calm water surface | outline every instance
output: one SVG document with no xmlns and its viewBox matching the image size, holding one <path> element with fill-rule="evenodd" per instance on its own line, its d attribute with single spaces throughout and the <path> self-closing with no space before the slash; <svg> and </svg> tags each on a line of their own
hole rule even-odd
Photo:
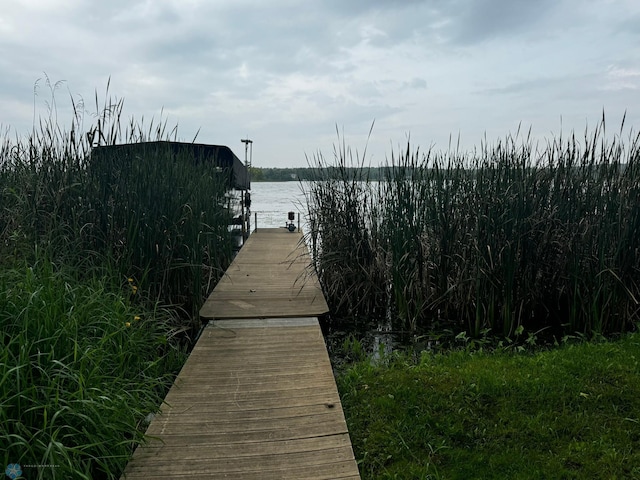
<svg viewBox="0 0 640 480">
<path fill-rule="evenodd" d="M 306 203 L 302 189 L 303 187 L 300 181 L 291 181 L 287 182 L 251 182 L 251 197 L 252 231 L 255 225 L 253 225 L 255 216 L 257 213 L 257 224 L 258 228 L 268 228 L 285 227 L 288 212 L 292 211 L 296 213 L 296 226 L 298 212 L 301 216 L 301 223 L 303 231 L 307 230 L 304 227 L 306 220 Z"/>
</svg>

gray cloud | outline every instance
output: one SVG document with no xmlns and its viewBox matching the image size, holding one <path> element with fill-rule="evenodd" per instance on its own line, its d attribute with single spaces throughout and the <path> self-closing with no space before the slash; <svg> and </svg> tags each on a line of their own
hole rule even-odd
<svg viewBox="0 0 640 480">
<path fill-rule="evenodd" d="M 550 16 L 557 3 L 552 0 L 540 0 L 533 2 L 529 0 L 473 0 L 475 1 L 456 2 L 457 12 L 461 12 L 455 29 L 452 33 L 454 42 L 467 45 L 506 36 L 517 36 L 530 31 Z"/>
<path fill-rule="evenodd" d="M 560 117 L 580 130 L 588 118 L 598 118 L 603 107 L 614 117 L 627 109 L 627 125 L 637 124 L 640 114 L 631 110 L 640 103 L 640 48 L 637 41 L 640 7 L 632 0 L 533 2 L 521 0 L 370 0 L 307 2 L 292 0 L 221 0 L 211 1 L 153 0 L 113 0 L 104 3 L 87 0 L 33 0 L 27 3 L 8 2 L 0 17 L 0 123 L 24 132 L 31 127 L 34 82 L 46 72 L 53 81 L 68 80 L 57 93 L 61 118 L 68 114 L 67 97 L 84 98 L 90 107 L 96 89 L 102 98 L 107 79 L 111 77 L 110 93 L 125 98 L 126 114 L 144 118 L 157 117 L 163 107 L 169 122 L 178 122 L 184 139 L 190 139 L 200 129 L 199 141 L 235 145 L 246 135 L 253 137 L 257 165 L 304 164 L 304 153 L 332 147 L 337 123 L 357 145 L 362 145 L 373 121 L 377 121 L 368 152 L 380 161 L 394 144 L 403 143 L 408 132 L 417 144 L 446 146 L 451 133 L 473 146 L 483 135 L 503 135 L 521 122 L 533 124 L 536 131 L 547 133 L 558 127 Z M 34 101 L 42 112 L 47 93 L 42 87 Z"/>
<path fill-rule="evenodd" d="M 612 31 L 620 33 L 629 33 L 635 35 L 640 35 L 640 12 L 635 14 L 627 17 L 622 20 L 616 24 L 612 26 Z"/>
</svg>

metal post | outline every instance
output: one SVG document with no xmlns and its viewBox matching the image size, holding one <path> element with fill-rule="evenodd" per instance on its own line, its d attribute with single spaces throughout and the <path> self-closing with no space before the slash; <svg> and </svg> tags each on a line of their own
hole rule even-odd
<svg viewBox="0 0 640 480">
<path fill-rule="evenodd" d="M 243 243 L 243 245 L 246 240 L 246 217 L 245 212 L 244 197 L 245 191 L 241 189 L 241 228 Z"/>
<path fill-rule="evenodd" d="M 298 230 L 300 233 L 300 212 L 298 212 Z"/>
<path fill-rule="evenodd" d="M 248 137 L 244 139 L 241 139 L 241 142 L 245 144 L 245 166 L 249 169 L 251 168 L 252 164 L 252 145 L 253 141 L 251 140 Z M 248 154 L 249 145 L 251 145 L 251 154 L 248 160 L 248 157 L 247 152 Z"/>
<path fill-rule="evenodd" d="M 243 219 L 242 217 L 243 233 L 243 243 L 247 239 L 250 232 L 250 210 L 248 208 L 245 216 L 245 195 L 243 190 L 242 203 L 242 211 Z M 241 139 L 241 142 L 245 144 L 245 165 L 247 169 L 247 178 L 250 182 L 250 173 L 252 158 L 252 145 L 253 141 L 247 137 L 245 139 Z M 248 157 L 248 151 L 251 144 L 251 153 Z"/>
<path fill-rule="evenodd" d="M 257 223 L 257 212 L 254 212 L 254 231 L 257 231 L 258 230 Z"/>
</svg>

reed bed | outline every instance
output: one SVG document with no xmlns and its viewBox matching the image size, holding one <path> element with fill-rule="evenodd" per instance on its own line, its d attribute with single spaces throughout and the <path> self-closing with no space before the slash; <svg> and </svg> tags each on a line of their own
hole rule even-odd
<svg viewBox="0 0 640 480">
<path fill-rule="evenodd" d="M 606 137 L 604 121 L 580 142 L 576 136 L 554 138 L 539 150 L 529 137 L 509 136 L 493 145 L 485 143 L 473 152 L 422 152 L 408 144 L 405 150 L 392 154 L 383 181 L 368 181 L 362 160 L 343 145 L 335 151 L 333 164 L 317 153 L 311 162 L 321 175 L 306 191 L 311 229 L 309 237 L 316 269 L 333 311 L 345 318 L 390 318 L 395 328 L 423 329 L 474 335 L 491 334 L 512 339 L 528 334 L 549 335 L 551 339 L 574 333 L 606 335 L 635 328 L 640 318 L 640 254 L 637 240 L 640 236 L 640 139 L 637 135 Z"/>
<path fill-rule="evenodd" d="M 44 479 L 118 479 L 136 444 L 144 440 L 145 418 L 156 412 L 185 358 L 189 335 L 200 327 L 197 312 L 205 296 L 225 270 L 232 256 L 232 243 L 228 228 L 230 214 L 225 207 L 226 177 L 210 166 L 159 147 L 137 149 L 135 158 L 122 155 L 96 155 L 96 147 L 176 138 L 166 123 L 122 121 L 123 102 L 107 96 L 101 105 L 96 95 L 94 113 L 88 115 L 85 103 L 72 101 L 74 115 L 68 128 L 60 127 L 53 109 L 24 137 L 11 137 L 6 129 L 0 139 L 0 367 L 0 462 L 22 464 L 25 477 Z M 48 104 L 54 106 L 55 87 L 48 83 L 52 97 Z"/>
<path fill-rule="evenodd" d="M 91 213 L 91 222 L 85 222 L 85 238 L 91 238 L 91 245 L 108 252 L 108 256 L 116 262 L 123 276 L 133 277 L 147 294 L 164 303 L 180 306 L 188 317 L 194 319 L 194 327 L 199 328 L 199 309 L 207 295 L 226 269 L 232 257 L 232 245 L 228 227 L 231 222 L 231 213 L 228 209 L 226 196 L 227 175 L 216 171 L 211 164 L 195 161 L 188 150 L 176 151 L 163 143 L 143 144 L 130 154 L 111 152 L 99 155 L 95 152 L 87 171 L 95 190 L 95 204 L 85 210 Z"/>
<path fill-rule="evenodd" d="M 168 130 L 166 123 L 151 123 L 148 127 L 131 119 L 127 125 L 121 119 L 123 101 L 107 97 L 101 107 L 96 96 L 96 119 L 90 127 L 84 125 L 84 104 L 72 104 L 75 114 L 69 130 L 62 129 L 51 114 L 24 140 L 5 137 L 0 144 L 0 220 L 1 248 L 7 259 L 27 257 L 37 250 L 46 250 L 52 259 L 86 268 L 109 265 L 125 278 L 133 278 L 140 289 L 153 299 L 182 308 L 186 317 L 198 317 L 197 312 L 207 293 L 224 272 L 232 256 L 232 244 L 228 231 L 231 214 L 226 207 L 227 176 L 208 164 L 195 161 L 185 152 L 176 152 L 160 144 L 141 145 L 134 154 L 93 148 L 124 143 L 137 143 L 175 138 L 176 129 Z"/>
</svg>

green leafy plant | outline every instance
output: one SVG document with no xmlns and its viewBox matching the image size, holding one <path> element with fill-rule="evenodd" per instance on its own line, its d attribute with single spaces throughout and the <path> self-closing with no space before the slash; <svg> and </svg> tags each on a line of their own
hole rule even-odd
<svg viewBox="0 0 640 480">
<path fill-rule="evenodd" d="M 18 463 L 25 465 L 54 465 L 25 470 L 25 478 L 117 478 L 137 443 L 143 440 L 143 420 L 149 413 L 155 413 L 175 374 L 184 360 L 184 354 L 172 342 L 174 317 L 168 309 L 148 310 L 136 304 L 127 288 L 114 288 L 114 282 L 106 278 L 79 276 L 68 267 L 55 267 L 45 256 L 31 265 L 24 264 L 0 271 L 0 324 L 2 328 L 0 347 L 0 438 L 3 464 Z"/>
</svg>

